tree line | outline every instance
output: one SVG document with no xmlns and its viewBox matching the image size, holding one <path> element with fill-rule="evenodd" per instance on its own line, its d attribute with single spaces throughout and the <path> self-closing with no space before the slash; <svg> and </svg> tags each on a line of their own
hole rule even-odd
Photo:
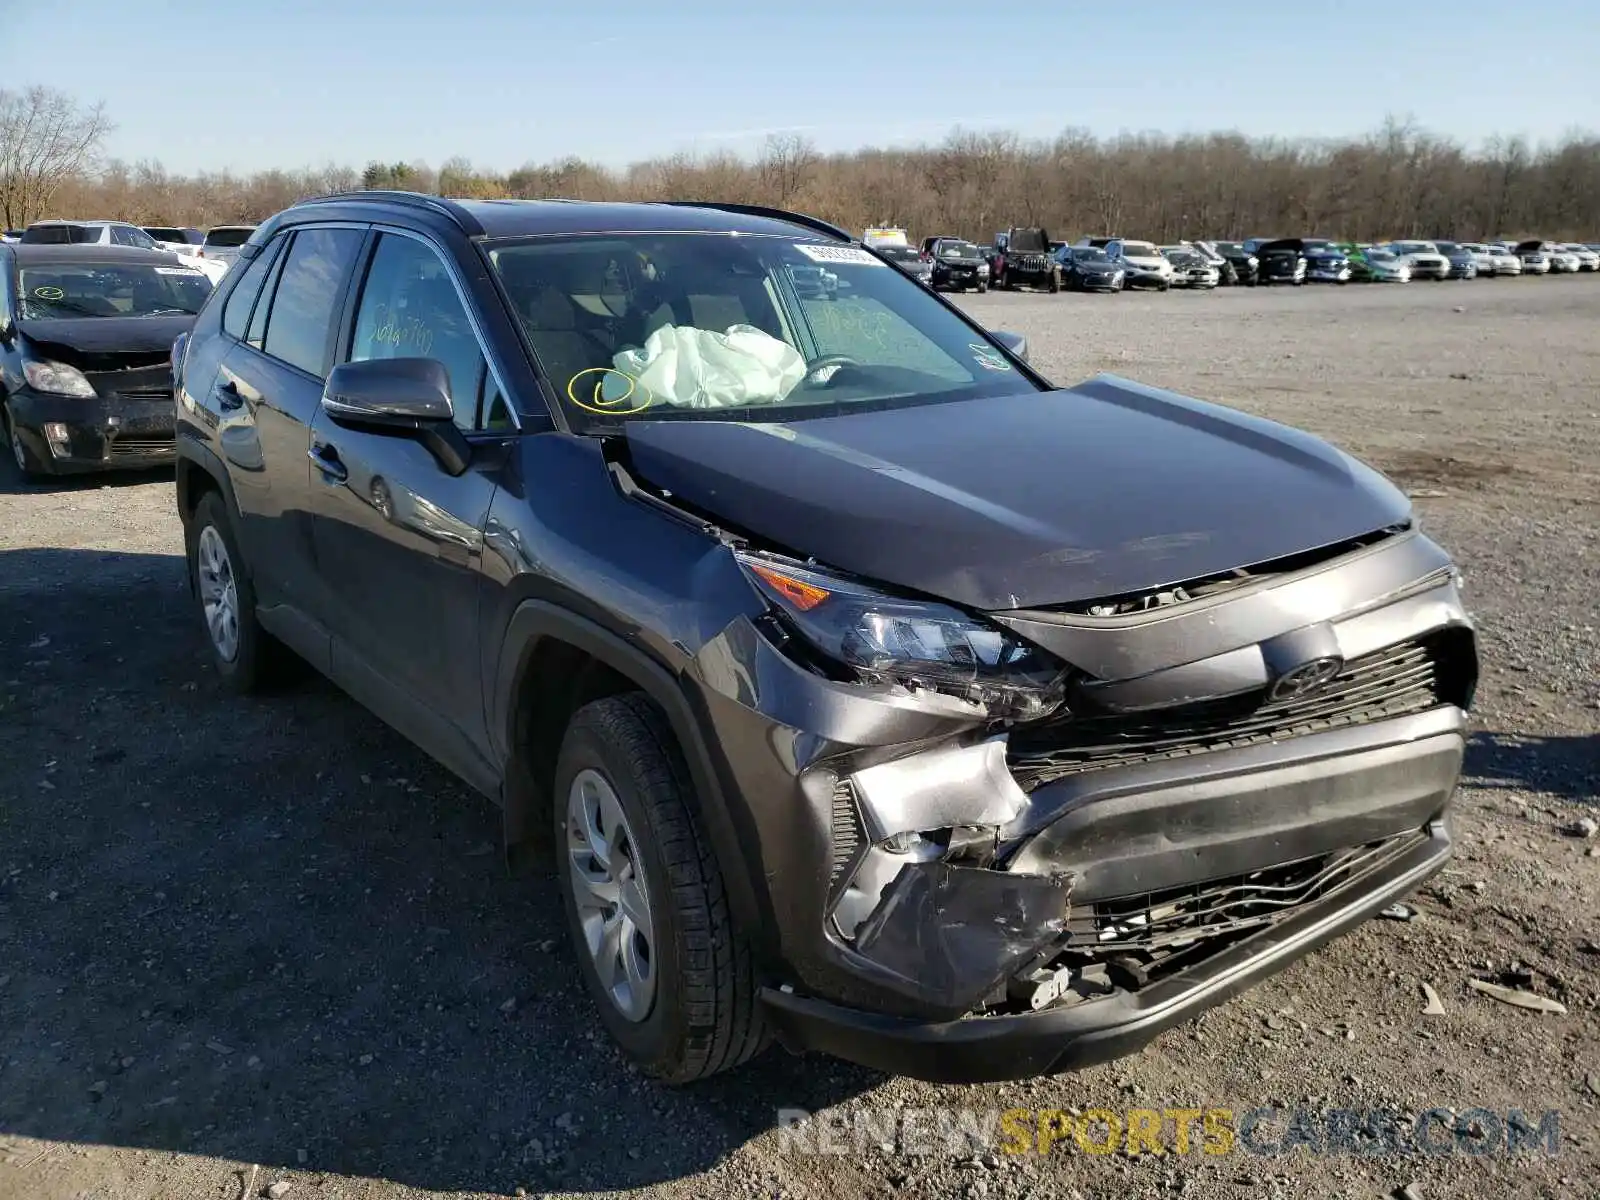
<svg viewBox="0 0 1600 1200">
<path fill-rule="evenodd" d="M 613 168 L 573 156 L 500 173 L 454 157 L 435 167 L 419 161 L 257 172 L 175 175 L 156 162 L 104 161 L 98 153 L 112 127 L 105 112 L 45 87 L 0 93 L 0 212 L 10 229 L 43 217 L 114 217 L 148 225 L 210 225 L 256 222 L 304 197 L 364 187 L 395 187 L 454 196 L 631 200 L 700 199 L 771 205 L 805 211 L 858 231 L 869 225 L 902 226 L 916 235 L 949 234 L 984 240 L 1013 225 L 1042 225 L 1058 238 L 1112 233 L 1165 241 L 1179 238 L 1314 235 L 1346 239 L 1543 237 L 1564 240 L 1600 240 L 1600 134 L 1576 131 L 1552 144 L 1499 136 L 1473 148 L 1396 118 L 1368 135 L 1338 139 L 1249 138 L 1233 132 L 1172 136 L 1150 132 L 1105 138 L 1071 127 L 1050 140 L 958 129 L 936 144 L 824 154 L 799 134 L 774 135 L 752 156 L 682 153 Z"/>
</svg>

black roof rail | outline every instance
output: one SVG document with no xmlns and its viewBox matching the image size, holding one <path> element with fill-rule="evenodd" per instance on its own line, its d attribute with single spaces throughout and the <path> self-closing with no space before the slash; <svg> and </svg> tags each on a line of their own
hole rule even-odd
<svg viewBox="0 0 1600 1200">
<path fill-rule="evenodd" d="M 468 236 L 482 236 L 485 232 L 480 223 L 458 202 L 436 195 L 402 190 L 382 189 L 365 189 L 317 196 L 298 202 L 302 205 L 309 204 L 371 201 L 395 203 L 428 210 L 448 217 Z"/>
<path fill-rule="evenodd" d="M 693 200 L 669 200 L 661 203 L 677 206 L 709 208 L 744 215 L 767 218 L 805 227 L 843 241 L 852 242 L 856 240 L 851 233 L 819 218 L 779 208 L 768 206 Z"/>
</svg>

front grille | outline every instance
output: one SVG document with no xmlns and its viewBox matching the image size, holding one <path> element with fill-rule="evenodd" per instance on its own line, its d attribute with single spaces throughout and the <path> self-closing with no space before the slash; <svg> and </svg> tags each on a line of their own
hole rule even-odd
<svg viewBox="0 0 1600 1200">
<path fill-rule="evenodd" d="M 1064 950 L 1101 956 L 1136 955 L 1144 972 L 1159 974 L 1159 963 L 1202 942 L 1209 953 L 1216 950 L 1215 938 L 1229 939 L 1280 920 L 1306 905 L 1333 895 L 1427 841 L 1429 834 L 1420 828 L 1367 844 L 1237 876 L 1095 903 L 1071 913 Z"/>
<path fill-rule="evenodd" d="M 1405 715 L 1452 702 L 1465 708 L 1470 699 L 1469 648 L 1460 647 L 1452 630 L 1409 641 L 1348 661 L 1339 675 L 1312 695 L 1266 703 L 1264 690 L 1245 696 L 1138 714 L 1076 713 L 1014 730 L 1009 739 L 1008 766 L 1025 792 L 1070 775 L 1271 742 Z"/>
<path fill-rule="evenodd" d="M 164 436 L 132 436 L 118 437 L 109 444 L 109 456 L 113 459 L 137 459 L 157 457 L 174 454 L 175 442 L 172 435 Z"/>
</svg>

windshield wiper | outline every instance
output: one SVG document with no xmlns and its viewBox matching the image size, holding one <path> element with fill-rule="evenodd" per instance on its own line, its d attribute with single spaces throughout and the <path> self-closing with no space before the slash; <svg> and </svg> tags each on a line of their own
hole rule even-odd
<svg viewBox="0 0 1600 1200">
<path fill-rule="evenodd" d="M 142 316 L 149 316 L 172 315 L 178 314 L 185 315 L 196 315 L 197 310 L 190 310 L 179 307 L 168 307 L 140 314 Z"/>
<path fill-rule="evenodd" d="M 41 316 L 34 319 L 49 319 L 57 313 L 57 311 L 75 313 L 82 316 L 97 317 L 106 315 L 88 308 L 79 303 L 65 300 L 51 302 L 44 310 Z"/>
</svg>

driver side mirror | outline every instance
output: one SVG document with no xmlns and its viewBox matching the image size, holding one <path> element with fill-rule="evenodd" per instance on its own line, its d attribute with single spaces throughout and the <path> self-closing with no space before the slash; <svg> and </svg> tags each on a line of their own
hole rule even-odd
<svg viewBox="0 0 1600 1200">
<path fill-rule="evenodd" d="M 1028 363 L 1028 345 L 1025 335 L 1008 331 L 991 331 L 991 337 L 1000 344 L 1011 354 L 1024 363 Z"/>
<path fill-rule="evenodd" d="M 442 363 L 432 358 L 408 357 L 347 362 L 334 367 L 327 379 L 320 407 L 339 426 L 381 435 L 412 437 L 422 444 L 449 475 L 460 476 L 471 463 L 472 448 L 453 421 L 453 408 L 448 371 Z"/>
</svg>

